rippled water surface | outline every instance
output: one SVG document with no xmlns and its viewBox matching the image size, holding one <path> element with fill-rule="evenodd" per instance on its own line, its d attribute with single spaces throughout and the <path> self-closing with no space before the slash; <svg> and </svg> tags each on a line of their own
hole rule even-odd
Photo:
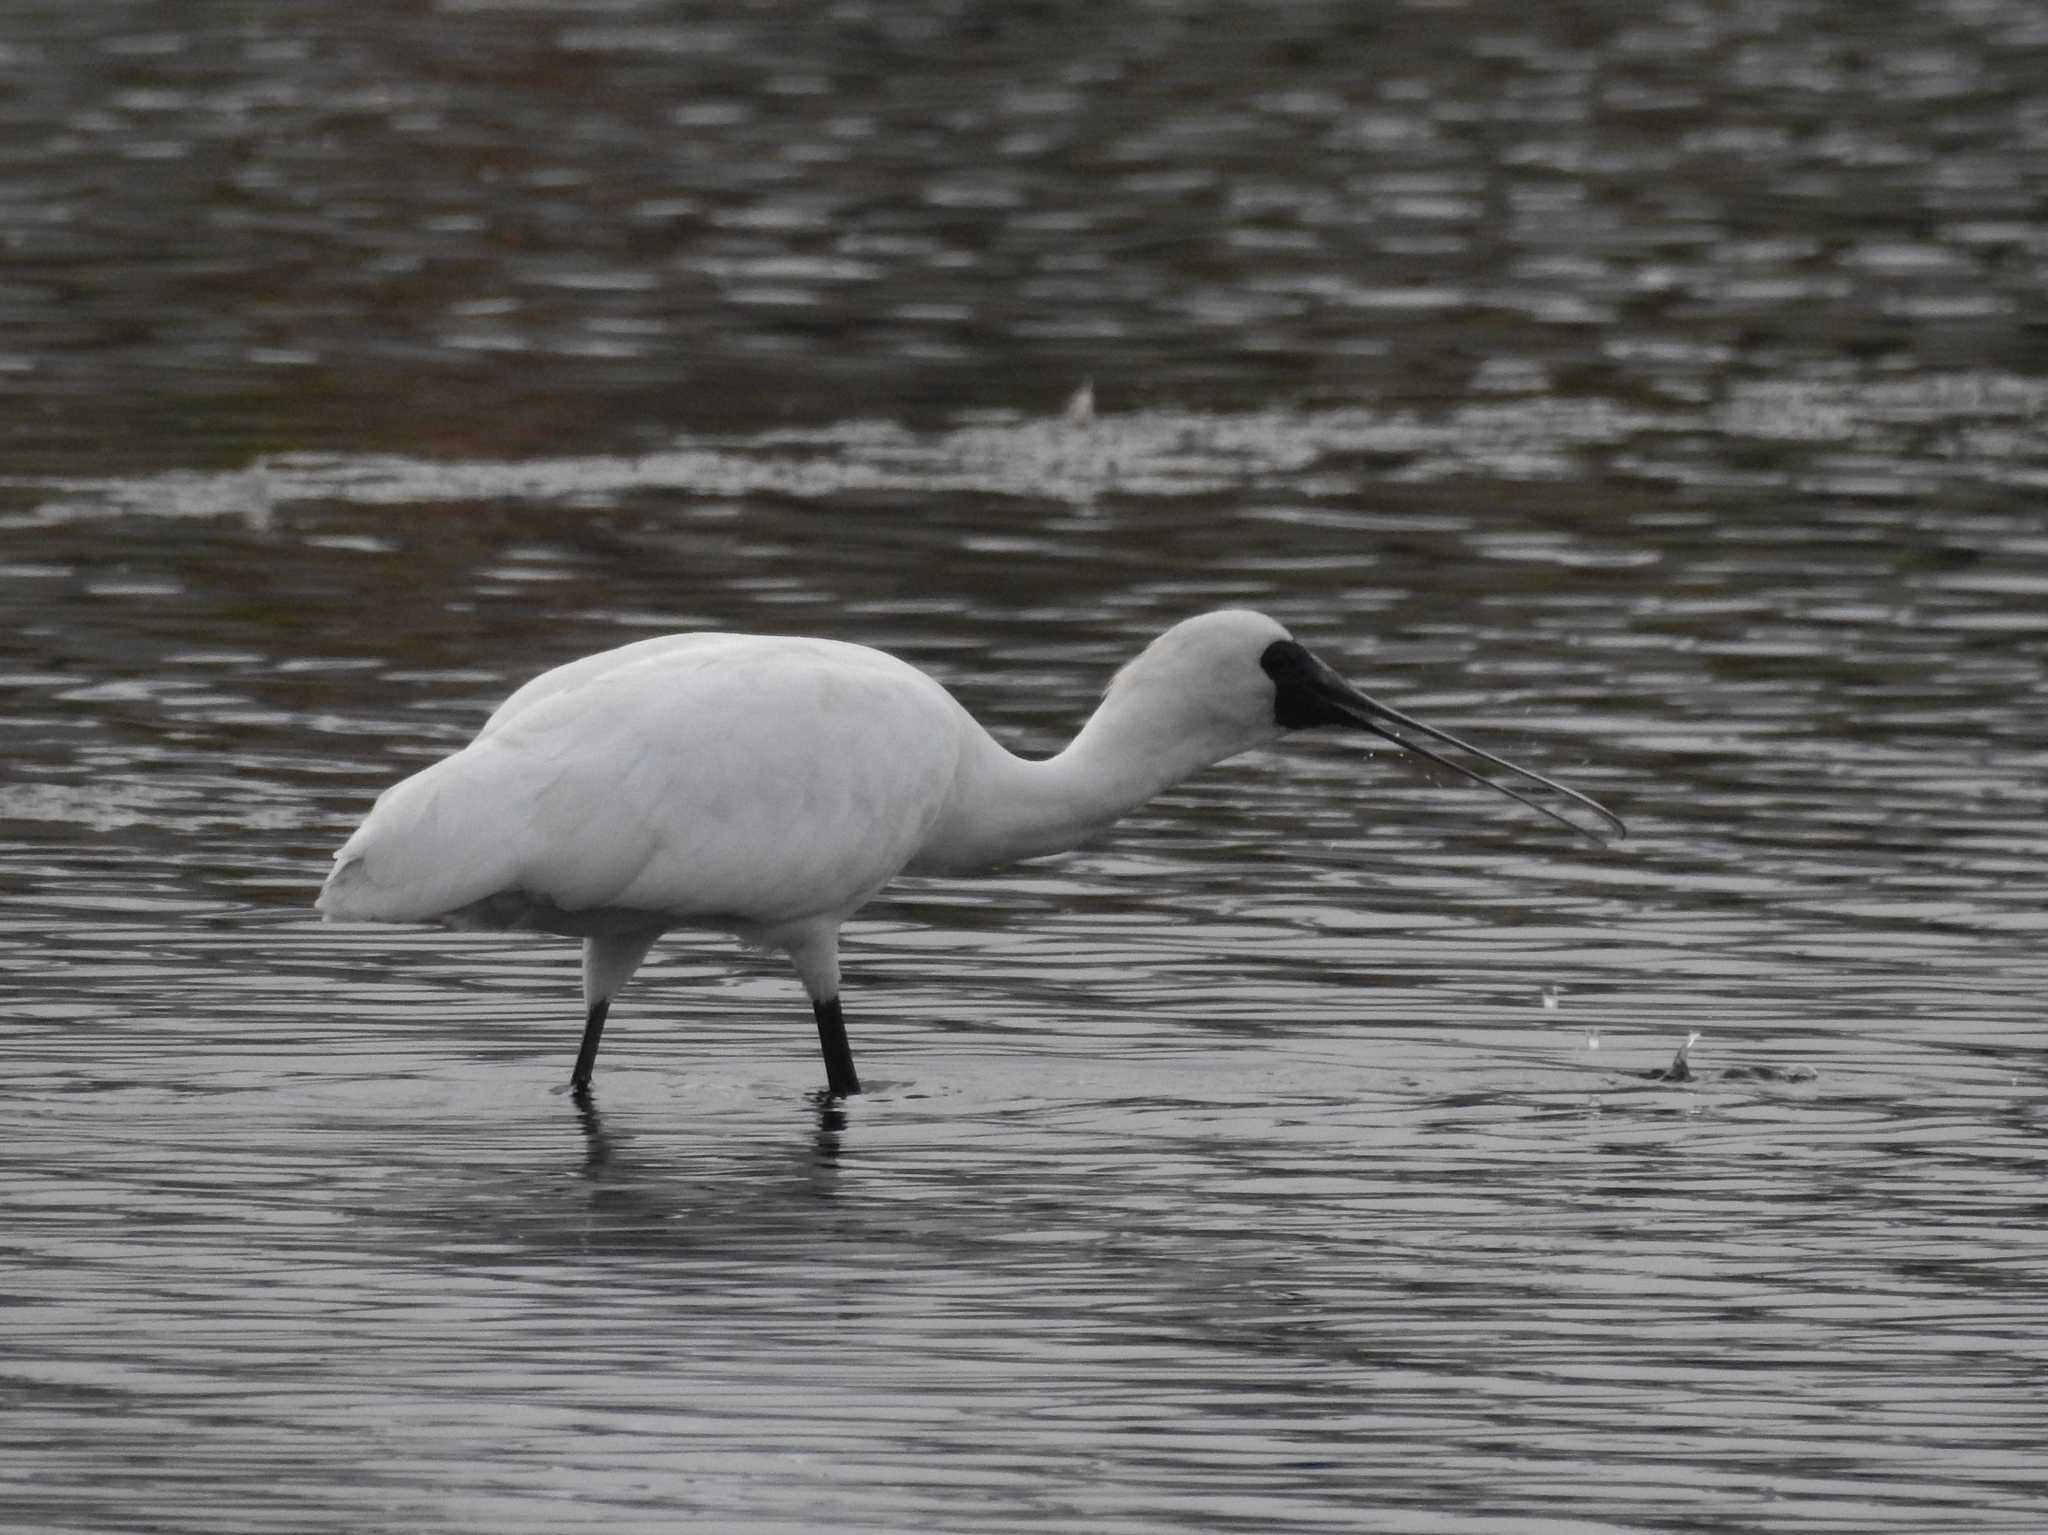
<svg viewBox="0 0 2048 1535">
<path fill-rule="evenodd" d="M 199 5 L 14 5 L 0 31 L 0 1065 L 0 1525 L 19 1530 L 2037 1530 L 2047 1526 L 2048 481 L 2048 22 L 2030 0 L 1841 8 L 1815 3 L 711 7 L 657 2 Z M 1629 818 L 1629 841 L 1598 851 L 1510 805 L 1338 740 L 1301 740 L 1206 772 L 1081 853 L 978 881 L 902 881 L 847 929 L 848 1015 L 869 1093 L 829 1105 L 807 1009 L 781 962 L 678 934 L 620 1001 L 587 1113 L 562 1090 L 579 1027 L 575 947 L 552 939 L 321 926 L 309 906 L 329 855 L 383 785 L 462 743 L 512 686 L 571 655 L 692 626 L 827 634 L 890 647 L 929 669 L 1020 751 L 1056 749 L 1121 660 L 1172 620 L 1223 603 L 1268 609 L 1380 696 L 1574 782 Z"/>
</svg>

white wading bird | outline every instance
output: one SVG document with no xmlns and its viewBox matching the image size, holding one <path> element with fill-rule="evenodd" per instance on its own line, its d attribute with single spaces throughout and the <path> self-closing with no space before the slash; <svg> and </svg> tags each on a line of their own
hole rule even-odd
<svg viewBox="0 0 2048 1535">
<path fill-rule="evenodd" d="M 1099 707 L 1067 749 L 1044 761 L 1021 760 L 996 742 L 936 680 L 877 649 L 827 640 L 706 633 L 651 638 L 565 664 L 528 682 L 501 705 L 467 747 L 388 789 L 340 852 L 316 904 L 326 918 L 543 931 L 582 938 L 586 1026 L 571 1082 L 586 1094 L 608 1007 L 663 932 L 679 926 L 713 928 L 788 955 L 813 1003 L 831 1094 L 860 1091 L 839 1002 L 838 929 L 898 873 L 959 875 L 1071 848 L 1198 769 L 1304 728 L 1364 729 L 1497 790 L 1587 836 L 1623 835 L 1622 822 L 1593 800 L 1404 715 L 1358 691 L 1269 618 L 1247 611 L 1215 611 L 1175 625 L 1114 676 Z M 1457 748 L 1555 796 L 1590 825 L 1434 752 L 1423 739 Z"/>
</svg>

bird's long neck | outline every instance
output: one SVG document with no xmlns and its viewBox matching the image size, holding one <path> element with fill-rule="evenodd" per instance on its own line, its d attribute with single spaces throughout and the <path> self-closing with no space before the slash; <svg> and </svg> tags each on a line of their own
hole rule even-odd
<svg viewBox="0 0 2048 1535">
<path fill-rule="evenodd" d="M 1145 701 L 1113 698 L 1107 700 L 1065 750 L 1043 761 L 1019 758 L 979 731 L 957 779 L 954 796 L 913 871 L 965 872 L 1059 852 L 1081 844 L 1145 801 L 1202 768 L 1255 744 L 1235 732 L 1190 730 L 1185 719 L 1167 719 Z"/>
</svg>

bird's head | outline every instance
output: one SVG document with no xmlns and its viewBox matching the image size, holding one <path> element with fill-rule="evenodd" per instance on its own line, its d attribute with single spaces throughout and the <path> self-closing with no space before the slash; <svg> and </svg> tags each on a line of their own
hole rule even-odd
<svg viewBox="0 0 2048 1535">
<path fill-rule="evenodd" d="M 1163 741 L 1170 739 L 1212 761 L 1274 741 L 1296 730 L 1330 728 L 1364 731 L 1503 794 L 1598 842 L 1626 834 L 1621 820 L 1589 797 L 1386 705 L 1357 689 L 1270 617 L 1235 608 L 1206 613 L 1179 623 L 1157 638 L 1112 680 L 1104 703 L 1148 725 Z M 1442 754 L 1443 747 L 1487 764 L 1520 782 L 1513 786 Z"/>
</svg>

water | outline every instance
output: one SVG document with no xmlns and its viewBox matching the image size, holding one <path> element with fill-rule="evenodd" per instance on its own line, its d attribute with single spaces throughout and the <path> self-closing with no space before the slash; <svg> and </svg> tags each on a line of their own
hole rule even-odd
<svg viewBox="0 0 2048 1535">
<path fill-rule="evenodd" d="M 16 6 L 1 44 L 0 677 L 0 1032 L 13 1131 L 0 1146 L 0 1523 L 25 1530 L 1246 1529 L 1980 1531 L 2047 1523 L 2048 1238 L 2042 1236 L 2048 649 L 2047 26 L 2023 0 L 1836 10 L 1818 5 L 1121 8 L 518 6 Z M 1057 747 L 1118 662 L 1172 619 L 1223 602 L 1268 608 L 1375 692 L 1612 802 L 1634 835 L 1602 854 L 1512 807 L 1337 740 L 1304 741 L 1205 773 L 1082 854 L 977 882 L 903 882 L 848 930 L 849 1023 L 869 1093 L 829 1107 L 801 994 L 776 962 L 684 937 L 658 948 L 609 1027 L 595 1115 L 561 1091 L 578 1030 L 574 947 L 535 939 L 322 927 L 308 909 L 328 855 L 382 785 L 461 742 L 509 688 L 551 662 L 696 625 L 837 634 L 923 663 L 1020 750 Z M 1690 1081 L 1659 1078 L 1692 1033 Z"/>
</svg>

